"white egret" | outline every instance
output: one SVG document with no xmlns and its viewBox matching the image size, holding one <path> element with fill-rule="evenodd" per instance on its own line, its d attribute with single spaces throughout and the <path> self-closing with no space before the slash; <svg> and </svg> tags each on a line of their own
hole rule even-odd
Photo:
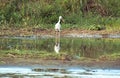
<svg viewBox="0 0 120 78">
<path fill-rule="evenodd" d="M 58 21 L 55 25 L 55 30 L 56 32 L 60 32 L 61 24 L 60 25 L 62 18 L 63 20 L 62 16 L 59 16 L 59 20 Z"/>
</svg>

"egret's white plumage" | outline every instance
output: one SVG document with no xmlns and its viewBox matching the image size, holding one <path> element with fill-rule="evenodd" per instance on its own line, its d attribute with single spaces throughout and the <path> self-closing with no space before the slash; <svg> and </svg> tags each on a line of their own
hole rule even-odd
<svg viewBox="0 0 120 78">
<path fill-rule="evenodd" d="M 58 43 L 56 43 L 54 47 L 54 51 L 57 53 L 59 53 L 60 49 L 60 44 Z"/>
<path fill-rule="evenodd" d="M 62 19 L 62 16 L 59 16 L 59 20 L 58 21 L 55 25 L 55 31 L 60 31 L 61 25 L 60 23 Z"/>
</svg>

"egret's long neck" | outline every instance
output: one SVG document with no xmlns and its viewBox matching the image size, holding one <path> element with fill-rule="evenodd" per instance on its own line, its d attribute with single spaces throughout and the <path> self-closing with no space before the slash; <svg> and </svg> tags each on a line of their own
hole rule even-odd
<svg viewBox="0 0 120 78">
<path fill-rule="evenodd" d="M 61 19 L 59 19 L 58 23 L 62 22 L 61 21 Z"/>
</svg>

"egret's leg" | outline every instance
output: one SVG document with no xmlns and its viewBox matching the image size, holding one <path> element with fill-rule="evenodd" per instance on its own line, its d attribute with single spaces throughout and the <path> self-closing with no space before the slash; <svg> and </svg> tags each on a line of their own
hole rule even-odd
<svg viewBox="0 0 120 78">
<path fill-rule="evenodd" d="M 59 43 L 59 30 L 57 33 L 57 43 Z"/>
<path fill-rule="evenodd" d="M 57 30 L 55 34 L 57 35 L 55 35 L 55 39 L 56 41 L 54 42 L 58 43 L 59 41 L 60 36 L 60 32 Z"/>
<path fill-rule="evenodd" d="M 57 31 L 55 31 L 55 43 L 57 43 Z"/>
<path fill-rule="evenodd" d="M 60 30 L 58 33 L 58 41 L 60 44 Z"/>
</svg>

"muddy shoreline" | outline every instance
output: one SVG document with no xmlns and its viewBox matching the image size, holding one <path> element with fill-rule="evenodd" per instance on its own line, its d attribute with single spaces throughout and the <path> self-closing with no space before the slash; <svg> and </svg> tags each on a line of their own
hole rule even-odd
<svg viewBox="0 0 120 78">
<path fill-rule="evenodd" d="M 55 32 L 54 29 L 48 29 L 34 28 L 26 28 L 28 29 L 24 28 L 7 28 L 9 29 L 5 28 L 4 29 L 0 29 L 0 37 L 44 37 L 42 38 L 49 37 L 53 37 L 55 36 Z M 86 38 L 88 37 L 93 38 L 91 37 L 96 38 L 108 38 L 106 37 L 111 38 L 120 38 L 120 31 L 111 31 L 103 30 L 97 31 L 93 30 L 89 30 L 75 29 L 65 29 L 61 30 L 61 37 L 73 37 Z"/>
<path fill-rule="evenodd" d="M 47 60 L 36 58 L 26 58 L 28 59 L 24 58 L 9 58 L 5 57 L 7 58 L 2 58 L 1 61 L 0 66 L 8 65 L 9 66 L 46 66 L 61 67 L 79 67 L 92 68 L 96 68 L 107 69 L 105 68 L 110 69 L 120 69 L 120 60 L 111 61 L 107 60 L 104 61 L 100 60 L 99 61 L 93 60 L 87 61 L 89 60 L 69 60 L 71 61 L 65 60 L 54 60 L 50 59 L 52 60 Z"/>
</svg>

